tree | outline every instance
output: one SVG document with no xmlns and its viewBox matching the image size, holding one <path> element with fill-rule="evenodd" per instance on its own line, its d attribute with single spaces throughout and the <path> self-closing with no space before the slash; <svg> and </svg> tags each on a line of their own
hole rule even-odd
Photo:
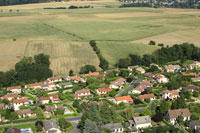
<svg viewBox="0 0 200 133">
<path fill-rule="evenodd" d="M 112 120 L 111 116 L 111 112 L 108 104 L 106 103 L 104 103 L 100 108 L 100 116 L 102 120 L 103 124 L 107 124 L 111 122 Z"/>
<path fill-rule="evenodd" d="M 83 128 L 83 133 L 99 133 L 98 129 L 95 123 L 88 119 L 86 119 L 84 129 Z"/>
<path fill-rule="evenodd" d="M 119 74 L 119 76 L 124 77 L 124 78 L 129 76 L 129 71 L 127 70 L 121 70 Z"/>
<path fill-rule="evenodd" d="M 123 117 L 126 119 L 124 120 L 129 120 L 133 117 L 134 113 L 134 109 L 130 106 L 131 107 L 127 107 L 124 112 L 123 115 Z"/>
<path fill-rule="evenodd" d="M 34 58 L 36 64 L 38 64 L 47 65 L 49 68 L 50 63 L 50 59 L 49 61 L 50 56 L 42 54 L 37 54 L 39 55 L 35 55 Z"/>
<path fill-rule="evenodd" d="M 149 70 L 151 72 L 159 73 L 160 71 L 160 70 L 157 66 L 153 65 L 152 65 Z"/>
<path fill-rule="evenodd" d="M 112 89 L 112 90 L 109 94 L 110 97 L 114 97 L 117 93 L 118 92 L 114 89 Z"/>
<path fill-rule="evenodd" d="M 78 108 L 79 104 L 79 101 L 78 100 L 74 100 L 73 105 L 73 107 Z"/>
<path fill-rule="evenodd" d="M 191 120 L 198 120 L 199 118 L 199 114 L 194 112 L 194 113 L 191 114 Z"/>
<path fill-rule="evenodd" d="M 83 131 L 86 119 L 90 119 L 91 121 L 91 117 L 88 111 L 85 111 L 82 116 L 80 121 L 79 122 L 77 127 L 82 131 Z"/>
<path fill-rule="evenodd" d="M 163 120 L 163 114 L 161 112 L 157 112 L 152 119 L 156 122 L 159 122 Z"/>
<path fill-rule="evenodd" d="M 178 121 L 179 125 L 184 125 L 184 120 L 182 119 L 184 119 L 182 115 L 181 114 L 178 118 Z"/>
<path fill-rule="evenodd" d="M 182 95 L 176 99 L 172 104 L 172 108 L 171 106 L 172 109 L 177 109 L 186 108 L 187 106 L 184 99 Z"/>
<path fill-rule="evenodd" d="M 64 109 L 62 108 L 58 108 L 55 110 L 55 114 L 58 115 L 63 115 L 64 113 Z"/>
<path fill-rule="evenodd" d="M 95 66 L 91 65 L 86 65 L 80 68 L 80 74 L 85 74 L 91 72 L 95 72 L 96 70 Z"/>
<path fill-rule="evenodd" d="M 65 118 L 59 118 L 58 121 L 58 125 L 63 129 L 66 131 L 68 127 L 72 126 L 71 125 L 70 121 L 69 123 Z"/>
<path fill-rule="evenodd" d="M 36 131 L 39 132 L 43 131 L 43 122 L 41 121 L 36 121 L 35 123 Z"/>
<path fill-rule="evenodd" d="M 163 114 L 170 108 L 169 105 L 166 100 L 162 100 L 160 105 L 158 113 L 159 111 L 162 115 Z"/>
<path fill-rule="evenodd" d="M 199 97 L 199 91 L 194 91 L 193 94 L 194 97 Z"/>
<path fill-rule="evenodd" d="M 131 65 L 131 61 L 130 58 L 123 58 L 125 59 L 120 59 L 118 63 L 117 64 L 118 67 L 121 68 L 126 68 Z"/>
<path fill-rule="evenodd" d="M 129 56 L 131 59 L 131 65 L 134 65 L 132 66 L 137 65 L 141 65 L 141 57 L 139 55 L 133 54 L 129 54 Z"/>
<path fill-rule="evenodd" d="M 191 94 L 192 96 L 191 91 L 187 90 L 186 90 L 183 92 L 185 98 L 187 99 L 191 99 Z"/>
<path fill-rule="evenodd" d="M 67 98 L 65 94 L 61 92 L 59 92 L 58 95 L 60 100 L 65 100 Z"/>
<path fill-rule="evenodd" d="M 11 112 L 10 114 L 10 118 L 8 118 L 12 121 L 18 119 L 18 115 L 17 112 Z"/>
<path fill-rule="evenodd" d="M 156 45 L 156 42 L 152 40 L 149 42 L 149 45 Z"/>
<path fill-rule="evenodd" d="M 92 104 L 94 103 L 90 104 L 89 109 L 89 111 L 91 118 L 92 121 L 96 122 L 97 125 L 102 125 L 102 121 L 100 116 L 100 112 L 98 110 L 98 105 L 96 104 Z"/>
<path fill-rule="evenodd" d="M 73 76 L 73 71 L 72 68 L 69 72 L 69 76 Z"/>
<path fill-rule="evenodd" d="M 36 88 L 35 93 L 38 98 L 42 97 L 44 92 L 41 88 Z"/>
</svg>

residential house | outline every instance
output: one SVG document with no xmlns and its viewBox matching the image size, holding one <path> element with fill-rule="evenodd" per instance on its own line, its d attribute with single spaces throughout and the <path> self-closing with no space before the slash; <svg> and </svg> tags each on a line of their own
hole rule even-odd
<svg viewBox="0 0 200 133">
<path fill-rule="evenodd" d="M 150 100 L 151 101 L 155 100 L 155 98 L 156 98 L 154 94 L 143 94 L 145 95 L 141 95 L 137 97 L 142 100 L 146 100 L 148 97 Z"/>
<path fill-rule="evenodd" d="M 29 109 L 23 109 L 25 110 L 20 110 L 16 111 L 19 117 L 19 118 L 32 117 L 36 117 L 36 114 Z"/>
<path fill-rule="evenodd" d="M 89 90 L 90 89 L 80 89 L 82 90 L 77 90 L 74 95 L 74 98 L 77 99 L 81 99 L 81 97 L 87 97 L 85 98 L 90 97 L 92 97 L 92 95 Z"/>
<path fill-rule="evenodd" d="M 121 71 L 118 69 L 112 69 L 104 71 L 105 74 L 113 72 L 115 72 L 119 73 Z"/>
<path fill-rule="evenodd" d="M 56 111 L 56 106 L 54 105 L 52 106 L 45 106 L 44 111 L 45 114 L 47 118 L 50 118 L 51 115 L 54 114 L 55 109 Z"/>
<path fill-rule="evenodd" d="M 190 127 L 196 130 L 199 130 L 200 132 L 200 120 L 194 120 L 192 121 L 191 121 L 189 125 L 190 125 Z"/>
<path fill-rule="evenodd" d="M 169 73 L 172 72 L 173 73 L 179 71 L 181 69 L 180 65 L 166 65 L 165 68 L 165 72 Z"/>
<path fill-rule="evenodd" d="M 109 86 L 109 88 L 116 89 L 122 89 L 124 84 L 126 83 L 126 79 L 122 78 L 118 78 L 117 80 L 111 82 Z"/>
<path fill-rule="evenodd" d="M 59 77 L 50 77 L 47 79 L 50 83 L 61 82 L 62 81 L 62 77 L 58 76 Z"/>
<path fill-rule="evenodd" d="M 173 91 L 167 90 L 163 90 L 162 93 L 162 97 L 163 99 L 176 100 L 179 96 L 179 91 L 177 90 L 171 90 Z"/>
<path fill-rule="evenodd" d="M 117 97 L 115 98 L 116 104 L 120 104 L 121 102 L 129 104 L 133 103 L 133 98 L 132 100 L 131 96 L 120 96 L 122 97 Z"/>
<path fill-rule="evenodd" d="M 55 83 L 49 83 L 47 84 L 48 88 L 47 91 L 54 90 L 56 90 L 57 89 Z M 44 87 L 43 88 L 44 90 Z"/>
<path fill-rule="evenodd" d="M 20 94 L 22 89 L 21 86 L 11 86 L 13 87 L 8 87 L 7 90 L 8 90 L 15 94 Z"/>
<path fill-rule="evenodd" d="M 158 65 L 154 63 L 152 63 L 151 62 L 150 67 L 155 66 L 160 70 L 162 71 L 162 68 Z"/>
<path fill-rule="evenodd" d="M 200 77 L 195 77 L 197 78 L 191 78 L 192 82 L 200 82 Z"/>
<path fill-rule="evenodd" d="M 131 129 L 131 127 L 135 127 L 136 129 L 147 128 L 152 126 L 151 123 L 151 117 L 149 116 L 141 116 L 137 117 L 133 117 L 133 120 L 129 120 L 128 122 L 129 124 L 128 125 Z"/>
<path fill-rule="evenodd" d="M 17 94 L 13 94 L 9 93 L 4 96 L 0 98 L 2 99 L 5 99 L 11 101 L 13 99 L 17 99 L 21 98 L 21 96 Z"/>
<path fill-rule="evenodd" d="M 61 83 L 57 84 L 57 87 L 62 88 L 62 87 L 66 88 L 73 87 L 73 84 L 70 82 L 64 82 L 66 83 Z"/>
<path fill-rule="evenodd" d="M 146 73 L 145 72 L 145 70 L 143 68 L 136 65 L 137 66 L 130 66 L 129 65 L 128 70 L 132 71 L 134 69 L 138 72 L 142 74 Z"/>
<path fill-rule="evenodd" d="M 191 73 L 182 73 L 183 76 L 189 76 L 194 77 L 198 76 L 198 74 L 194 72 L 189 72 Z"/>
<path fill-rule="evenodd" d="M 149 78 L 150 79 L 154 77 L 154 75 L 148 72 L 149 73 L 145 73 L 144 76 L 145 77 Z"/>
<path fill-rule="evenodd" d="M 84 74 L 85 77 L 93 76 L 96 77 L 100 76 L 100 73 L 98 72 L 91 72 L 93 73 Z"/>
<path fill-rule="evenodd" d="M 97 90 L 97 94 L 100 95 L 104 95 L 112 91 L 111 87 L 110 89 L 102 88 L 98 88 Z"/>
<path fill-rule="evenodd" d="M 3 103 L 0 103 L 0 109 L 6 109 L 7 106 Z"/>
<path fill-rule="evenodd" d="M 86 82 L 84 79 L 79 76 L 69 76 L 65 79 L 67 80 L 71 80 L 75 82 L 75 83 Z"/>
<path fill-rule="evenodd" d="M 50 121 L 45 121 L 44 120 L 43 125 L 45 132 L 46 133 L 61 133 L 60 129 L 59 128 L 53 120 L 48 120 Z"/>
<path fill-rule="evenodd" d="M 31 84 L 25 85 L 25 88 L 31 88 L 35 89 L 38 88 L 42 88 L 44 85 L 44 83 L 33 83 Z"/>
<path fill-rule="evenodd" d="M 130 66 L 129 65 L 128 70 L 133 71 L 131 70 L 135 69 L 139 67 L 140 66 L 136 65 L 134 66 Z"/>
<path fill-rule="evenodd" d="M 29 102 L 28 98 L 24 98 L 26 99 L 15 99 L 13 102 L 14 111 L 15 110 L 19 110 L 19 107 L 22 106 L 26 106 L 30 103 Z"/>
<path fill-rule="evenodd" d="M 156 74 L 155 76 L 155 80 L 159 83 L 167 83 L 169 81 L 168 78 L 167 78 L 162 74 Z"/>
<path fill-rule="evenodd" d="M 194 92 L 194 91 L 199 89 L 199 87 L 194 85 L 188 85 L 190 86 L 182 87 L 182 91 L 189 90 L 192 92 Z"/>
<path fill-rule="evenodd" d="M 111 124 L 107 124 L 102 127 L 109 129 L 111 132 L 112 133 L 123 133 L 124 129 L 122 125 L 120 124 L 122 123 L 109 123 Z"/>
<path fill-rule="evenodd" d="M 41 102 L 42 104 L 46 104 L 50 102 L 51 101 L 53 103 L 58 103 L 60 100 L 58 95 L 49 95 L 51 96 L 43 97 L 41 98 Z"/>
<path fill-rule="evenodd" d="M 171 124 L 175 125 L 177 121 L 182 114 L 183 118 L 183 121 L 188 120 L 186 119 L 190 120 L 191 113 L 190 112 L 188 108 L 183 108 L 185 109 L 180 109 L 168 110 L 167 114 L 166 115 L 166 116 L 170 122 Z"/>
<path fill-rule="evenodd" d="M 135 88 L 128 93 L 135 94 L 140 94 L 146 90 L 144 89 L 147 89 L 149 87 L 153 87 L 153 85 L 150 80 L 146 80 L 148 81 L 144 81 L 141 83 Z"/>
<path fill-rule="evenodd" d="M 193 63 L 186 66 L 186 69 L 192 70 L 195 69 L 199 69 L 200 67 L 200 62 L 196 61 L 194 62 Z"/>
</svg>

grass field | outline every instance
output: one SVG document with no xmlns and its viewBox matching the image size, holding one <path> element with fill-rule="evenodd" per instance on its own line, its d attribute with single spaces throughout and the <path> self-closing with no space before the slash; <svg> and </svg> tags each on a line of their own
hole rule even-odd
<svg viewBox="0 0 200 133">
<path fill-rule="evenodd" d="M 172 9 L 160 8 L 156 9 L 152 8 L 117 8 L 121 3 L 111 0 L 108 1 L 102 0 L 100 1 L 82 1 L 61 2 L 51 3 L 33 4 L 12 6 L 0 7 L 0 28 L 0 64 L 0 71 L 5 71 L 13 68 L 15 63 L 20 60 L 24 56 L 32 56 L 40 52 L 44 52 L 51 55 L 51 66 L 55 74 L 66 74 L 73 66 L 73 70 L 77 72 L 80 66 L 89 63 L 94 64 L 98 67 L 98 60 L 87 43 L 91 40 L 97 40 L 98 46 L 101 50 L 103 55 L 112 65 L 116 63 L 118 59 L 126 56 L 131 53 L 135 53 L 141 55 L 147 53 L 151 53 L 159 47 L 153 46 L 147 46 L 148 42 L 151 40 L 168 45 L 185 42 L 194 43 L 200 47 L 200 10 L 188 9 Z M 68 7 L 71 5 L 91 5 L 95 8 L 86 9 L 60 10 L 52 9 L 48 10 L 42 8 L 47 7 Z M 79 44 L 75 51 L 72 46 Z M 61 50 L 62 53 L 54 51 Z M 74 55 L 78 56 L 74 60 Z M 76 61 L 81 64 L 76 65 Z M 18 8 L 20 12 L 16 12 Z M 12 13 L 8 11 L 12 9 Z M 83 56 L 84 59 L 78 57 Z M 18 41 L 11 41 L 14 39 Z M 58 58 L 57 53 L 60 57 Z"/>
</svg>

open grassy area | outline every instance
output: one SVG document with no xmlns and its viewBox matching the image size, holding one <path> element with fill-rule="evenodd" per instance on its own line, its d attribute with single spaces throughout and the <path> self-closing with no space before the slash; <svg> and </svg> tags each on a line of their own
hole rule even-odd
<svg viewBox="0 0 200 133">
<path fill-rule="evenodd" d="M 90 48 L 87 42 L 91 40 L 97 40 L 103 56 L 113 65 L 120 58 L 126 57 L 129 53 L 135 53 L 140 55 L 153 52 L 159 47 L 149 46 L 146 44 L 151 40 L 168 45 L 185 42 L 194 43 L 200 47 L 200 10 L 188 9 L 172 9 L 160 8 L 156 9 L 152 8 L 117 8 L 122 3 L 112 0 L 107 1 L 102 0 L 100 1 L 81 1 L 61 2 L 21 5 L 0 7 L 0 28 L 0 63 L 2 64 L 0 67 L 0 71 L 5 71 L 13 68 L 15 63 L 20 60 L 23 56 L 37 54 L 38 52 L 44 52 L 51 55 L 51 66 L 55 74 L 65 74 L 71 69 L 77 72 L 80 66 L 89 63 L 95 64 L 97 67 L 99 61 Z M 84 9 L 47 9 L 42 9 L 45 7 L 68 7 L 72 5 L 81 6 L 89 5 L 94 6 L 94 8 Z M 76 48 L 80 50 L 73 50 L 68 45 L 76 47 L 77 45 L 70 42 L 85 42 L 84 48 L 78 47 Z M 58 52 L 52 53 L 57 49 L 61 50 L 64 48 L 62 55 Z M 40 41 L 40 47 L 38 43 L 29 45 L 30 42 L 36 42 Z M 57 54 L 63 58 L 61 64 L 61 59 L 56 59 L 58 58 Z M 24 49 L 28 46 L 28 52 Z M 82 55 L 84 59 L 78 58 Z M 74 55 L 77 55 L 75 60 Z M 11 41 L 14 39 L 18 41 Z M 78 62 L 78 65 L 74 65 Z"/>
</svg>

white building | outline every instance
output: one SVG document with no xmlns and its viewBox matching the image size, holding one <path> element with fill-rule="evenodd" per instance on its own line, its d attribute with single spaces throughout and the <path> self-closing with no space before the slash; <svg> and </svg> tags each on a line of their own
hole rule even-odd
<svg viewBox="0 0 200 133">
<path fill-rule="evenodd" d="M 124 129 L 122 125 L 120 124 L 122 123 L 110 123 L 112 124 L 108 124 L 104 125 L 104 128 L 110 129 L 111 133 L 123 133 Z"/>
<path fill-rule="evenodd" d="M 15 86 L 11 87 L 8 87 L 7 90 L 8 90 L 15 94 L 20 94 L 22 89 L 21 86 Z"/>
<path fill-rule="evenodd" d="M 133 117 L 133 125 L 131 126 L 133 126 L 137 129 L 143 128 L 147 128 L 152 126 L 151 123 L 151 117 L 149 116 L 141 116 L 137 117 Z"/>
<path fill-rule="evenodd" d="M 164 75 L 160 74 L 156 74 L 155 77 L 156 81 L 159 83 L 167 83 L 169 81 L 168 78 L 167 79 Z"/>
</svg>

